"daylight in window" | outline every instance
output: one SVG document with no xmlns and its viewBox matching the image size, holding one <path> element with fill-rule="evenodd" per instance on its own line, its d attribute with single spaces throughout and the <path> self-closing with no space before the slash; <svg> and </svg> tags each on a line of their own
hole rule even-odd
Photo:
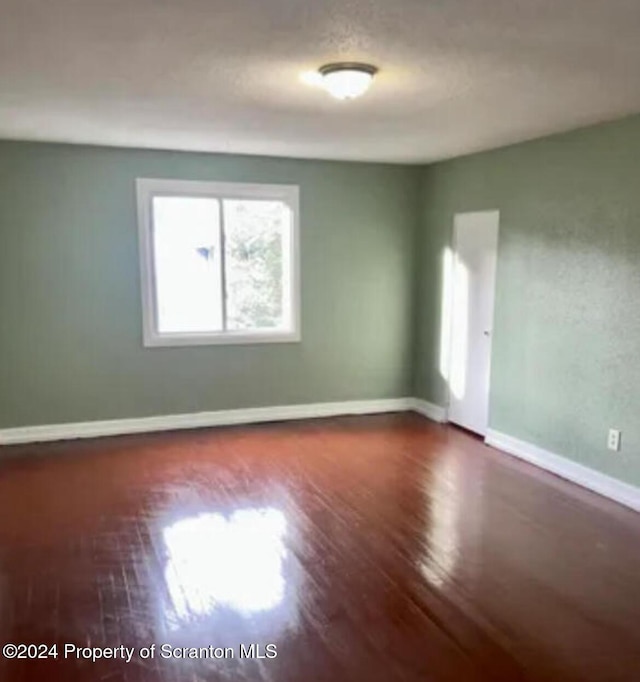
<svg viewBox="0 0 640 682">
<path fill-rule="evenodd" d="M 138 180 L 138 196 L 140 217 L 145 343 L 149 345 L 174 345 L 198 343 L 242 343 L 298 340 L 297 316 L 297 188 L 288 186 L 255 185 Z"/>
</svg>

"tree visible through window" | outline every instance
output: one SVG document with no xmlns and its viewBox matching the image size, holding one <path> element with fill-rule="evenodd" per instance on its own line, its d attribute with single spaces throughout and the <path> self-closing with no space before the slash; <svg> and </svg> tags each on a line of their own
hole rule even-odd
<svg viewBox="0 0 640 682">
<path fill-rule="evenodd" d="M 225 230 L 225 255 L 227 295 L 227 328 L 234 329 L 275 328 L 282 326 L 284 313 L 283 302 L 284 279 L 283 274 L 283 254 L 288 250 L 287 237 L 287 211 L 280 202 L 260 201 L 229 200 L 224 202 Z"/>
<path fill-rule="evenodd" d="M 297 188 L 288 186 L 240 185 L 153 180 L 138 180 L 138 192 L 141 238 L 145 343 L 149 345 L 172 345 L 182 343 L 222 343 L 297 340 L 297 243 Z"/>
</svg>

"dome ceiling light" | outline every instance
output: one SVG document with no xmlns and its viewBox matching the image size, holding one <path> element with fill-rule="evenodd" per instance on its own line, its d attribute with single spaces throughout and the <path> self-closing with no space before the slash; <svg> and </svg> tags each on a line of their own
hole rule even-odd
<svg viewBox="0 0 640 682">
<path fill-rule="evenodd" d="M 320 85 L 333 97 L 340 100 L 353 99 L 361 96 L 368 90 L 378 69 L 374 66 L 368 64 L 348 62 L 334 63 L 323 65 L 319 70 L 321 81 Z"/>
</svg>

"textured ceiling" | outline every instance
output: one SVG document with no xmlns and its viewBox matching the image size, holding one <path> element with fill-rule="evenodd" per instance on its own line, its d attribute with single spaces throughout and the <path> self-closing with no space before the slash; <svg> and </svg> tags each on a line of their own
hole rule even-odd
<svg viewBox="0 0 640 682">
<path fill-rule="evenodd" d="M 12 138 L 323 158 L 409 162 L 430 161 L 497 146 L 640 111 L 640 0 L 0 0 L 0 137 Z M 300 81 L 300 74 L 334 60 L 369 61 L 382 69 L 369 93 L 359 100 L 343 103 Z"/>
</svg>

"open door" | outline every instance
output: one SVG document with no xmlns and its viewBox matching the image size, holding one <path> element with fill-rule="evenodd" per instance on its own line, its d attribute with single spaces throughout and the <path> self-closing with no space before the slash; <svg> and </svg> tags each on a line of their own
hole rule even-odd
<svg viewBox="0 0 640 682">
<path fill-rule="evenodd" d="M 488 428 L 491 356 L 499 219 L 498 210 L 456 214 L 454 219 L 452 281 L 449 386 L 449 421 L 482 435 L 486 434 Z"/>
</svg>

